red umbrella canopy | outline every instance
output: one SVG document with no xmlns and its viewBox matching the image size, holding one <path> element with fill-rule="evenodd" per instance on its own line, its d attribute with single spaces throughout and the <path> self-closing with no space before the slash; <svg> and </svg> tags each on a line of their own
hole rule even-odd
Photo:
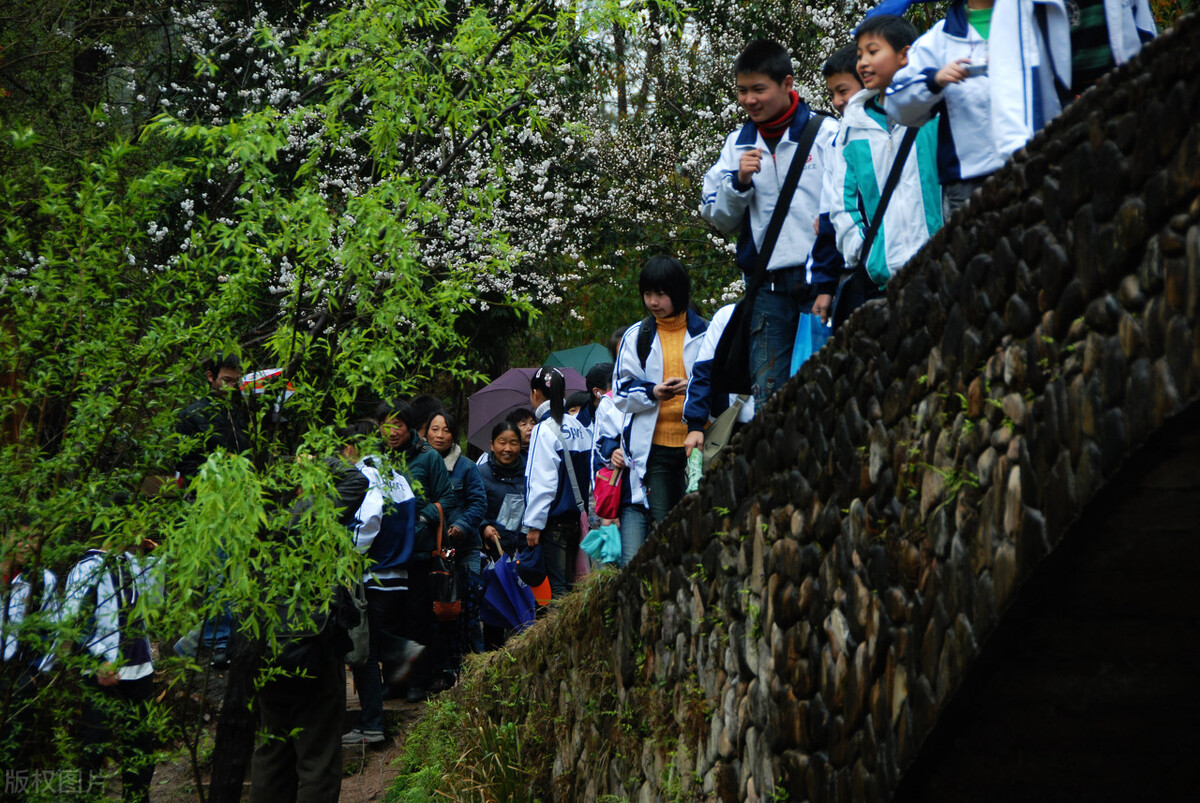
<svg viewBox="0 0 1200 803">
<path fill-rule="evenodd" d="M 507 371 L 494 381 L 469 397 L 469 419 L 468 442 L 486 452 L 490 446 L 491 431 L 495 424 L 504 419 L 509 412 L 520 407 L 529 407 L 530 382 L 537 368 L 514 368 Z M 571 368 L 558 368 L 565 378 L 567 394 L 586 389 L 585 379 L 579 372 Z"/>
</svg>

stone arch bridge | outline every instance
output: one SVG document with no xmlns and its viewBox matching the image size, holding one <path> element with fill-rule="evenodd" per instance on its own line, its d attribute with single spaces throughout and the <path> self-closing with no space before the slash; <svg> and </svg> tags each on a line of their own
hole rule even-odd
<svg viewBox="0 0 1200 803">
<path fill-rule="evenodd" d="M 624 572 L 597 576 L 507 650 L 486 659 L 456 692 L 477 731 L 515 733 L 536 790 L 555 800 L 1194 800 L 1200 779 L 1198 609 L 1195 590 L 1200 567 L 1200 20 L 1193 15 L 1076 101 L 956 215 L 889 286 L 886 303 L 867 307 L 777 395 Z"/>
</svg>

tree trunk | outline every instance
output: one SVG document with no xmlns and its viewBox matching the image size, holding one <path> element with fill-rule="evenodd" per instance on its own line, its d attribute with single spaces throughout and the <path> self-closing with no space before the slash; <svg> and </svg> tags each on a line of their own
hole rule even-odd
<svg viewBox="0 0 1200 803">
<path fill-rule="evenodd" d="M 250 765 L 258 721 L 254 701 L 254 682 L 263 654 L 262 639 L 248 640 L 235 625 L 230 635 L 229 646 L 230 665 L 225 694 L 217 727 L 211 769 L 211 779 L 208 803 L 237 803 L 243 798 L 243 786 Z"/>
<path fill-rule="evenodd" d="M 645 48 L 644 68 L 641 85 L 635 102 L 636 106 L 634 113 L 635 118 L 640 118 L 644 113 L 648 113 L 652 93 L 660 62 L 659 55 L 662 48 L 661 38 L 654 43 L 647 42 Z M 657 6 L 652 3 L 647 11 L 649 15 L 647 29 L 657 33 L 656 27 L 660 17 Z"/>
<path fill-rule="evenodd" d="M 617 115 L 619 120 L 626 120 L 628 113 L 625 29 L 620 23 L 614 23 L 613 30 L 614 40 L 615 74 L 615 86 L 617 98 Z"/>
</svg>

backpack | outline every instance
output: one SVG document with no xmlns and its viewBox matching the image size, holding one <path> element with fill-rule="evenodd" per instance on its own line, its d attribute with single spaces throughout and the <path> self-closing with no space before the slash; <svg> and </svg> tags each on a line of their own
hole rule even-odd
<svg viewBox="0 0 1200 803">
<path fill-rule="evenodd" d="M 654 337 L 655 337 L 657 329 L 655 318 L 651 315 L 647 315 L 640 323 L 637 341 L 637 353 L 642 369 L 645 369 L 647 359 L 651 350 Z"/>
<path fill-rule="evenodd" d="M 642 369 L 645 369 L 647 359 L 651 350 L 654 338 L 657 332 L 657 327 L 655 319 L 652 315 L 647 315 L 640 323 L 636 346 L 637 353 Z M 702 331 L 707 331 L 708 321 L 702 319 Z"/>
<path fill-rule="evenodd" d="M 83 559 L 96 558 L 100 560 L 99 570 L 92 575 L 80 612 L 84 615 L 79 645 L 87 650 L 97 638 L 98 612 L 101 603 L 99 586 L 106 575 L 112 587 L 117 611 L 117 631 L 119 635 L 119 650 L 123 660 L 142 662 L 152 662 L 145 621 L 140 619 L 135 622 L 130 615 L 140 597 L 135 578 L 135 567 L 125 552 L 108 552 L 98 549 L 88 549 Z"/>
<path fill-rule="evenodd" d="M 393 468 L 388 477 L 384 477 L 381 467 L 375 465 L 374 458 L 368 457 L 363 462 L 371 471 L 372 482 L 355 517 L 359 524 L 373 518 L 379 518 L 379 531 L 367 554 L 372 561 L 392 568 L 409 565 L 415 558 L 417 529 L 416 521 L 417 499 L 407 478 Z"/>
</svg>

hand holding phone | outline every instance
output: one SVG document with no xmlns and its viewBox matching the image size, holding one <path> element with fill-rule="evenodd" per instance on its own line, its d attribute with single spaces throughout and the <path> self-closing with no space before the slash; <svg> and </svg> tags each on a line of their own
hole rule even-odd
<svg viewBox="0 0 1200 803">
<path fill-rule="evenodd" d="M 967 77 L 987 76 L 988 71 L 988 62 L 985 60 L 969 60 L 963 64 Z"/>
</svg>

